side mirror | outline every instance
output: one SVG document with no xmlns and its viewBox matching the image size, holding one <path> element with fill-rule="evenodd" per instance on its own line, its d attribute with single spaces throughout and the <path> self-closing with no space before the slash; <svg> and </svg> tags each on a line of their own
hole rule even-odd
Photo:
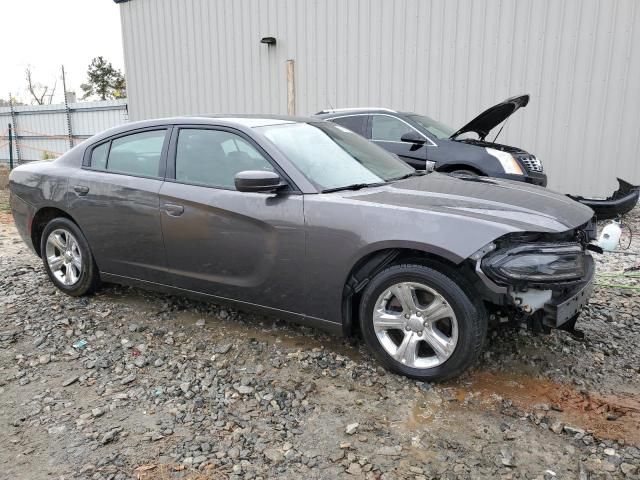
<svg viewBox="0 0 640 480">
<path fill-rule="evenodd" d="M 421 145 L 425 143 L 426 143 L 426 139 L 421 135 L 417 132 L 413 131 L 402 135 L 401 140 L 402 142 L 409 143 L 419 144 Z"/>
<path fill-rule="evenodd" d="M 273 192 L 284 186 L 279 175 L 276 173 L 268 171 L 241 171 L 235 175 L 234 180 L 236 190 L 243 192 L 261 192 L 268 193 Z"/>
</svg>

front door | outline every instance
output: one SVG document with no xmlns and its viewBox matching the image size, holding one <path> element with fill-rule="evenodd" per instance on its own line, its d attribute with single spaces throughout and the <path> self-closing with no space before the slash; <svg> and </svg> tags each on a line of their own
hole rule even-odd
<svg viewBox="0 0 640 480">
<path fill-rule="evenodd" d="M 69 211 L 87 238 L 100 271 L 121 276 L 165 284 L 166 259 L 160 226 L 159 193 L 163 180 L 166 151 L 168 144 L 167 128 L 148 129 L 111 138 L 91 147 L 87 151 L 83 167 L 75 176 L 69 179 Z"/>
<path fill-rule="evenodd" d="M 230 299 L 298 313 L 303 311 L 304 274 L 301 261 L 304 257 L 304 232 L 303 197 L 292 190 L 276 194 L 238 192 L 234 188 L 235 173 L 247 170 L 265 170 L 276 171 L 277 167 L 253 141 L 239 132 L 228 128 L 208 128 L 200 126 L 180 128 L 174 136 L 170 150 L 175 172 L 173 181 L 168 178 L 160 190 L 161 220 L 172 284 L 177 287 Z"/>
<path fill-rule="evenodd" d="M 370 126 L 371 140 L 383 148 L 397 155 L 404 161 L 413 167 L 420 170 L 425 169 L 427 157 L 427 146 L 430 142 L 427 138 L 425 144 L 420 144 L 405 142 L 401 140 L 402 136 L 408 133 L 420 133 L 409 124 L 398 118 L 388 114 L 372 114 L 370 117 Z"/>
</svg>

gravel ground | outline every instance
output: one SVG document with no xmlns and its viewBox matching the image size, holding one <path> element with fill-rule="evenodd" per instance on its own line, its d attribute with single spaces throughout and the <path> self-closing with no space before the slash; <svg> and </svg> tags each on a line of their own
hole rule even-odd
<svg viewBox="0 0 640 480">
<path fill-rule="evenodd" d="M 636 264 L 640 256 L 609 254 L 598 259 L 599 286 L 577 326 L 586 333 L 583 341 L 559 330 L 545 336 L 512 329 L 490 333 L 489 345 L 476 368 L 455 381 L 435 386 L 392 375 L 379 368 L 360 341 L 330 337 L 318 331 L 213 305 L 123 287 L 105 286 L 94 296 L 78 299 L 63 296 L 47 280 L 40 262 L 20 241 L 0 195 L 0 470 L 10 479 L 248 479 L 269 478 L 462 479 L 470 478 L 585 479 L 640 478 L 640 292 L 609 285 L 640 285 L 639 279 L 608 276 Z M 640 252 L 640 208 L 627 219 L 638 233 L 630 249 Z"/>
</svg>

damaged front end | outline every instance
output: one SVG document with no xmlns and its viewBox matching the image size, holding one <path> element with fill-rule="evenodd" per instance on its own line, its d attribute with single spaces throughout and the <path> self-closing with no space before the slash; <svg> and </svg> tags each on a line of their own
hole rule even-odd
<svg viewBox="0 0 640 480">
<path fill-rule="evenodd" d="M 633 209 L 638 202 L 640 195 L 640 186 L 634 185 L 617 177 L 619 187 L 611 196 L 605 199 L 593 199 L 577 196 L 567 195 L 568 197 L 589 207 L 594 211 L 598 220 L 603 220 L 617 218 L 627 213 Z"/>
<path fill-rule="evenodd" d="M 487 288 L 492 291 L 493 318 L 505 322 L 527 323 L 533 330 L 547 332 L 552 328 L 560 328 L 572 331 L 576 320 L 592 293 L 595 270 L 594 262 L 588 250 L 594 250 L 588 243 L 595 238 L 595 228 L 591 222 L 581 228 L 560 234 L 513 234 L 502 237 L 478 252 L 472 259 L 476 261 L 476 271 Z"/>
</svg>

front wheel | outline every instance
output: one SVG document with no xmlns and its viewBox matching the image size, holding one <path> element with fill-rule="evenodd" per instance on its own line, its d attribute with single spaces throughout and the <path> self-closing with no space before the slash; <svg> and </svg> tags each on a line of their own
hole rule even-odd
<svg viewBox="0 0 640 480">
<path fill-rule="evenodd" d="M 428 266 L 411 264 L 391 266 L 378 274 L 365 289 L 360 306 L 360 325 L 365 340 L 379 361 L 388 369 L 394 372 L 424 381 L 439 381 L 459 375 L 473 363 L 482 349 L 487 329 L 487 316 L 481 305 L 474 303 L 461 286 L 462 281 L 453 273 L 445 274 Z"/>
<path fill-rule="evenodd" d="M 90 293 L 95 290 L 99 282 L 99 273 L 87 241 L 78 226 L 67 218 L 55 218 L 46 225 L 42 235 L 40 251 L 45 269 L 49 277 L 56 286 L 65 293 L 72 296 L 80 296 Z"/>
</svg>

